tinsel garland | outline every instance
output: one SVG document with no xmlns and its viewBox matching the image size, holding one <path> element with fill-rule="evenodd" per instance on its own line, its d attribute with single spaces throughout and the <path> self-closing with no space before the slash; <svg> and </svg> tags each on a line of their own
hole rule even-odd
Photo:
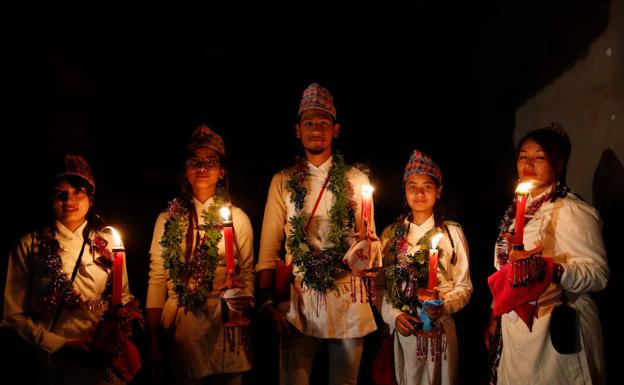
<svg viewBox="0 0 624 385">
<path fill-rule="evenodd" d="M 392 235 L 389 252 L 384 255 L 383 270 L 386 282 L 386 294 L 394 307 L 408 313 L 413 316 L 417 314 L 417 310 L 421 305 L 417 295 L 418 288 L 426 288 L 428 283 L 429 261 L 429 250 L 431 243 L 431 238 L 437 233 L 441 232 L 440 228 L 434 227 L 422 236 L 417 242 L 418 250 L 412 254 L 408 254 L 409 246 L 407 239 L 409 228 L 409 223 L 398 222 L 390 226 L 389 230 Z M 444 271 L 444 267 L 441 262 L 445 250 L 439 249 L 438 269 Z"/>
<path fill-rule="evenodd" d="M 177 305 L 196 315 L 200 314 L 202 308 L 205 304 L 209 295 L 213 289 L 213 283 L 218 262 L 218 245 L 222 237 L 222 224 L 217 211 L 228 203 L 223 194 L 218 191 L 211 205 L 204 213 L 204 222 L 198 225 L 198 229 L 205 234 L 200 239 L 188 263 L 184 262 L 182 245 L 189 223 L 188 219 L 189 213 L 179 197 L 170 202 L 168 208 L 169 218 L 165 224 L 165 230 L 160 243 L 162 247 L 162 257 L 177 297 Z"/>
<path fill-rule="evenodd" d="M 63 262 L 60 256 L 61 247 L 53 232 L 49 228 L 45 228 L 40 234 L 39 253 L 44 258 L 49 273 L 51 277 L 51 283 L 47 295 L 42 299 L 46 310 L 53 313 L 61 301 L 67 306 L 78 306 L 93 311 L 103 308 L 105 301 L 103 295 L 96 299 L 83 299 L 80 294 L 76 291 L 67 274 L 63 269 Z M 87 240 L 91 248 L 91 254 L 100 254 L 99 261 L 106 261 L 105 265 L 109 263 L 112 267 L 113 253 L 106 248 L 108 242 L 96 233 L 93 240 Z M 108 280 L 107 286 L 111 284 Z"/>
<path fill-rule="evenodd" d="M 507 233 L 511 234 L 510 229 L 512 223 L 515 218 L 516 204 L 516 199 L 515 196 L 512 202 L 505 212 L 503 217 L 499 226 L 499 235 L 496 242 L 496 257 L 500 267 L 504 265 L 508 262 L 508 251 L 507 239 L 503 235 Z M 525 215 L 525 227 L 530 221 L 534 215 L 541 207 L 545 202 L 550 201 L 556 192 L 553 192 L 546 194 L 535 200 L 526 208 Z"/>
<path fill-rule="evenodd" d="M 303 158 L 298 159 L 293 173 L 284 186 L 291 193 L 290 200 L 295 206 L 296 214 L 289 218 L 289 223 L 292 229 L 286 241 L 290 252 L 293 256 L 293 263 L 303 275 L 302 284 L 319 293 L 325 293 L 336 288 L 335 281 L 335 276 L 346 270 L 342 260 L 350 245 L 349 240 L 354 235 L 355 213 L 356 204 L 353 199 L 354 194 L 353 189 L 347 178 L 347 172 L 352 168 L 345 164 L 341 155 L 334 155 L 333 164 L 328 174 L 329 179 L 327 189 L 333 193 L 334 202 L 329 212 L 330 228 L 328 239 L 334 247 L 319 249 L 311 248 L 308 243 L 308 236 L 305 227 L 310 215 L 303 211 L 303 205 L 307 191 L 304 184 L 308 176 L 308 167 L 306 162 Z"/>
</svg>

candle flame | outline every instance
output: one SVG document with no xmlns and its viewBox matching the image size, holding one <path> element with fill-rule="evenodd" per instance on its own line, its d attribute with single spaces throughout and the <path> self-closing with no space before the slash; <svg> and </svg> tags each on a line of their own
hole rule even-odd
<svg viewBox="0 0 624 385">
<path fill-rule="evenodd" d="M 436 234 L 431 238 L 431 247 L 432 249 L 436 249 L 440 240 L 442 239 L 443 233 L 440 233 L 440 232 Z"/>
<path fill-rule="evenodd" d="M 365 198 L 369 198 L 371 197 L 374 190 L 374 189 L 371 185 L 365 184 L 361 186 L 361 192 L 363 197 Z"/>
<path fill-rule="evenodd" d="M 528 194 L 529 192 L 533 187 L 533 183 L 531 182 L 521 182 L 523 183 L 519 183 L 515 191 L 516 193 L 523 194 Z"/>
<path fill-rule="evenodd" d="M 220 208 L 220 214 L 223 219 L 223 220 L 228 221 L 230 220 L 231 212 L 230 208 L 226 206 Z"/>
<path fill-rule="evenodd" d="M 121 247 L 121 237 L 117 230 L 111 226 L 105 226 L 103 230 L 109 229 L 114 239 L 115 243 L 114 247 Z"/>
</svg>

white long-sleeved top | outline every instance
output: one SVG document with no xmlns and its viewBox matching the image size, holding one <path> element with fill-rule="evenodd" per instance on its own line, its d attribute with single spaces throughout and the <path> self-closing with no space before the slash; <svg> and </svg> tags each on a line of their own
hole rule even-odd
<svg viewBox="0 0 624 385">
<path fill-rule="evenodd" d="M 251 351 L 246 351 L 241 347 L 240 351 L 231 352 L 229 348 L 225 349 L 224 334 L 219 297 L 221 293 L 219 287 L 224 281 L 226 276 L 225 243 L 222 237 L 218 245 L 219 260 L 216 268 L 212 291 L 209 296 L 200 316 L 196 316 L 191 312 L 177 306 L 177 296 L 164 263 L 160 241 L 164 233 L 164 226 L 170 216 L 166 211 L 157 217 L 150 250 L 151 259 L 146 308 L 163 308 L 161 323 L 165 329 L 175 327 L 174 350 L 179 366 L 175 370 L 181 372 L 182 377 L 198 379 L 212 374 L 241 372 L 252 368 Z M 253 263 L 253 231 L 248 217 L 239 207 L 231 206 L 234 234 L 234 257 L 239 261 L 240 271 L 238 277 L 247 287 L 241 290 L 241 295 L 253 296 L 255 277 Z M 200 224 L 204 222 L 204 213 L 212 204 L 215 199 L 211 198 L 203 203 L 194 198 L 194 202 Z M 183 240 L 181 247 L 186 251 L 186 242 Z M 193 248 L 198 237 L 193 237 L 194 241 Z"/>
<path fill-rule="evenodd" d="M 322 338 L 336 338 L 340 339 L 361 337 L 375 330 L 376 328 L 371 308 L 366 301 L 353 302 L 351 295 L 351 280 L 352 276 L 348 271 L 335 278 L 337 289 L 320 296 L 313 291 L 304 287 L 301 292 L 291 286 L 291 299 L 286 316 L 289 322 L 306 335 Z M 265 207 L 258 262 L 255 270 L 274 269 L 284 240 L 292 231 L 288 219 L 297 214 L 294 204 L 290 202 L 290 193 L 284 186 L 294 171 L 294 167 L 276 173 L 271 182 Z M 332 246 L 328 239 L 330 228 L 329 212 L 333 206 L 334 196 L 327 188 L 322 196 L 315 214 L 308 229 L 308 239 L 312 240 L 314 247 L 323 248 Z M 305 198 L 303 212 L 311 213 L 323 184 L 331 168 L 333 157 L 317 167 L 307 161 L 308 175 L 305 181 L 305 186 L 308 192 Z M 353 197 L 355 204 L 356 230 L 360 228 L 361 198 L 361 186 L 369 183 L 368 177 L 353 167 L 347 174 L 347 178 L 353 189 Z M 292 263 L 293 256 L 286 246 L 286 263 Z M 301 275 L 295 267 L 294 272 L 296 279 L 300 279 Z M 355 289 L 359 291 L 361 281 L 357 279 Z M 374 218 L 374 210 L 371 206 L 371 218 Z M 374 219 L 370 226 L 374 230 Z"/>
<path fill-rule="evenodd" d="M 538 298 L 538 309 L 531 332 L 513 311 L 502 316 L 503 349 L 498 369 L 498 384 L 602 384 L 605 380 L 602 334 L 596 305 L 587 293 L 604 289 L 607 285 L 609 273 L 601 231 L 602 223 L 596 210 L 572 194 L 552 202 L 545 202 L 524 227 L 524 243 L 527 250 L 540 246 L 544 247 L 543 255 L 563 265 L 564 269 L 560 285 L 553 284 Z M 581 352 L 574 354 L 560 354 L 554 350 L 550 340 L 549 328 L 552 308 L 560 302 L 562 288 L 571 306 L 576 309 L 580 328 Z M 541 195 L 534 197 L 528 196 L 527 206 Z M 548 189 L 541 194 L 548 194 L 552 190 Z M 495 267 L 499 267 L 495 256 Z"/>
<path fill-rule="evenodd" d="M 41 233 L 33 232 L 23 237 L 9 255 L 9 260 L 4 298 L 3 323 L 12 328 L 28 342 L 48 353 L 53 353 L 59 350 L 68 338 L 75 338 L 87 341 L 93 339 L 102 309 L 93 311 L 77 306 L 64 305 L 54 330 L 49 330 L 56 311 L 51 312 L 45 309 L 43 298 L 48 294 L 51 279 L 45 258 L 40 253 L 39 246 Z M 68 384 L 103 383 L 105 376 L 104 365 L 100 368 L 85 365 L 63 356 L 52 355 L 50 364 L 42 368 L 32 369 L 46 372 L 42 375 L 51 383 Z M 101 297 L 106 287 L 108 273 L 94 262 L 101 255 L 86 245 L 73 285 L 74 290 L 85 300 L 96 300 Z M 69 281 L 83 244 L 83 231 L 87 222 L 72 232 L 56 220 L 55 225 L 55 238 L 59 241 L 63 272 Z M 132 297 L 129 290 L 125 257 L 122 285 L 122 302 L 126 304 Z M 108 243 L 109 252 L 114 242 L 111 234 L 98 232 Z"/>
<path fill-rule="evenodd" d="M 446 335 L 446 352 L 442 354 L 442 360 L 435 362 L 430 357 L 420 360 L 416 357 L 416 337 L 412 336 L 405 337 L 396 332 L 394 349 L 395 357 L 395 373 L 399 385 L 434 384 L 457 384 L 458 356 L 458 347 L 455 326 L 451 314 L 461 310 L 469 301 L 473 288 L 470 276 L 468 246 L 461 227 L 453 225 L 448 225 L 448 234 L 444 231 L 438 246 L 443 251 L 440 262 L 445 269 L 438 269 L 437 279 L 439 283 L 440 295 L 444 300 L 444 309 L 440 321 Z M 409 233 L 407 234 L 408 248 L 407 254 L 412 254 L 418 251 L 418 241 L 435 226 L 433 214 L 429 219 L 419 226 L 413 223 L 409 223 Z M 395 308 L 385 294 L 382 306 L 382 317 L 389 326 L 391 332 L 394 331 L 396 318 L 404 312 Z M 384 251 L 394 236 L 391 225 L 382 232 L 382 243 Z M 456 257 L 455 264 L 450 263 L 454 249 Z M 453 248 L 448 237 L 449 233 L 453 240 Z M 402 224 L 407 225 L 407 219 Z"/>
<path fill-rule="evenodd" d="M 47 295 L 51 279 L 44 256 L 38 254 L 39 234 L 35 232 L 22 237 L 10 254 L 4 298 L 4 323 L 10 326 L 29 342 L 49 353 L 57 351 L 65 342 L 66 338 L 76 338 L 89 339 L 93 337 L 100 313 L 79 307 L 65 305 L 53 331 L 48 331 L 54 315 L 44 309 L 43 297 Z M 108 273 L 94 262 L 99 253 L 91 254 L 91 248 L 86 246 L 78 271 L 73 283 L 74 290 L 81 295 L 81 298 L 95 300 L 99 298 L 105 290 Z M 83 229 L 87 225 L 86 221 L 73 232 L 57 221 L 55 225 L 55 237 L 59 242 L 63 270 L 69 281 L 83 243 Z M 124 265 L 122 302 L 128 302 L 130 296 L 124 258 Z M 113 243 L 112 235 L 105 233 L 98 234 L 108 242 L 108 249 Z"/>
</svg>

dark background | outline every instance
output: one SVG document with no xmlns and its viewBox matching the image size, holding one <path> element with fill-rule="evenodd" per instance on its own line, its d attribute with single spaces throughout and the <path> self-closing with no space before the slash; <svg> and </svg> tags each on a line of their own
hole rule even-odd
<svg viewBox="0 0 624 385">
<path fill-rule="evenodd" d="M 441 167 L 445 181 L 441 209 L 463 225 L 470 247 L 474 292 L 469 305 L 455 316 L 460 340 L 460 379 L 466 384 L 487 382 L 487 359 L 481 336 L 491 299 L 485 278 L 492 273 L 493 249 L 499 219 L 510 199 L 515 180 L 513 131 L 516 107 L 575 63 L 604 28 L 608 14 L 608 1 L 441 2 L 420 0 L 405 9 L 377 5 L 339 12 L 330 5 L 310 4 L 307 9 L 276 8 L 223 10 L 121 9 L 55 10 L 22 24 L 7 40 L 4 48 L 9 67 L 4 76 L 9 95 L 2 139 L 4 226 L 0 254 L 5 256 L 18 237 L 36 228 L 45 218 L 48 202 L 42 188 L 51 158 L 63 152 L 82 154 L 92 166 L 97 185 L 96 206 L 105 219 L 121 231 L 126 245 L 132 292 L 144 303 L 149 262 L 148 251 L 155 218 L 177 192 L 185 146 L 194 128 L 204 122 L 225 138 L 231 195 L 253 222 L 256 246 L 259 240 L 266 193 L 272 174 L 292 163 L 300 148 L 293 131 L 300 94 L 309 83 L 318 82 L 333 93 L 342 130 L 335 146 L 349 161 L 369 164 L 374 191 L 377 228 L 381 230 L 404 210 L 400 181 L 403 168 L 413 148 L 429 153 Z M 276 349 L 272 336 L 255 337 L 256 367 L 246 375 L 246 383 L 270 383 L 276 379 Z M 596 296 L 603 318 L 608 365 L 612 365 L 615 328 L 607 301 L 615 290 L 618 262 L 611 258 L 612 282 L 607 290 Z M 607 247 L 613 252 L 615 235 L 623 228 L 616 219 L 622 212 L 622 199 L 602 211 Z M 368 338 L 360 381 L 367 384 L 370 361 L 380 338 L 374 334 Z M 266 326 L 258 319 L 256 335 L 267 335 Z M 2 257 L 2 282 L 7 258 Z M 146 382 L 140 374 L 135 383 Z"/>
</svg>

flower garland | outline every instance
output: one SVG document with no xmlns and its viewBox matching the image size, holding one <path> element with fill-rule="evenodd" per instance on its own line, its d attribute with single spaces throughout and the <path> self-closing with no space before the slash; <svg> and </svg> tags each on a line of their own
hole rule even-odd
<svg viewBox="0 0 624 385">
<path fill-rule="evenodd" d="M 54 234 L 49 228 L 45 228 L 41 233 L 41 239 L 39 245 L 40 255 L 44 258 L 49 273 L 51 277 L 51 283 L 48 294 L 43 299 L 45 310 L 52 312 L 59 306 L 59 303 L 63 303 L 69 306 L 76 306 L 93 311 L 101 309 L 104 305 L 104 294 L 96 299 L 83 299 L 80 294 L 74 288 L 73 282 L 70 282 L 67 275 L 63 270 L 63 263 L 60 255 L 61 247 L 59 241 L 55 238 Z M 95 237 L 92 242 L 89 238 L 87 241 L 91 248 L 91 253 L 95 255 L 94 251 L 101 255 L 100 260 L 108 261 L 112 267 L 113 253 L 106 248 L 108 242 L 96 233 Z M 106 286 L 110 285 L 109 279 Z"/>
<path fill-rule="evenodd" d="M 307 192 L 304 183 L 308 175 L 308 167 L 305 159 L 298 157 L 294 172 L 286 183 L 285 188 L 291 193 L 290 200 L 295 206 L 297 213 L 288 220 L 292 230 L 286 241 L 289 250 L 293 257 L 293 264 L 298 267 L 303 276 L 302 284 L 320 293 L 335 289 L 335 276 L 346 270 L 341 261 L 350 245 L 349 240 L 354 235 L 355 213 L 356 204 L 353 199 L 354 194 L 352 185 L 348 181 L 346 173 L 352 168 L 345 164 L 341 155 L 334 155 L 333 164 L 328 174 L 329 179 L 327 189 L 333 193 L 334 201 L 329 213 L 330 229 L 328 239 L 334 246 L 320 250 L 311 248 L 308 243 L 308 236 L 305 227 L 311 214 L 303 212 L 303 205 Z"/>
<path fill-rule="evenodd" d="M 512 223 L 515 218 L 516 201 L 515 197 L 511 204 L 507 209 L 499 226 L 499 235 L 496 242 L 496 257 L 500 267 L 504 265 L 508 262 L 508 255 L 507 238 L 503 236 L 506 233 L 510 233 L 510 228 Z M 525 215 L 525 226 L 532 219 L 534 214 L 539 210 L 544 203 L 551 200 L 556 193 L 557 192 L 553 192 L 546 194 L 535 200 L 526 208 Z"/>
<path fill-rule="evenodd" d="M 227 203 L 223 194 L 218 191 L 214 197 L 214 201 L 204 213 L 204 223 L 198 225 L 198 230 L 203 231 L 204 235 L 199 241 L 192 255 L 191 260 L 186 263 L 182 259 L 183 254 L 182 245 L 188 226 L 188 209 L 184 207 L 180 198 L 176 198 L 170 202 L 168 208 L 169 218 L 165 224 L 165 230 L 160 243 L 163 249 L 162 256 L 165 267 L 173 284 L 173 289 L 177 295 L 177 304 L 196 315 L 200 314 L 213 287 L 213 282 L 218 261 L 218 245 L 222 237 L 222 225 L 218 215 L 218 210 Z"/>
<path fill-rule="evenodd" d="M 386 281 L 386 291 L 388 298 L 394 307 L 414 316 L 421 305 L 417 295 L 417 288 L 427 287 L 429 267 L 429 249 L 432 237 L 441 230 L 435 226 L 421 237 L 416 244 L 418 250 L 412 254 L 408 254 L 409 245 L 407 238 L 409 231 L 409 222 L 405 224 L 399 222 L 392 225 L 389 230 L 392 234 L 389 251 L 384 259 L 384 273 Z M 444 271 L 444 267 L 441 262 L 444 250 L 440 248 L 439 252 L 438 269 Z"/>
</svg>

